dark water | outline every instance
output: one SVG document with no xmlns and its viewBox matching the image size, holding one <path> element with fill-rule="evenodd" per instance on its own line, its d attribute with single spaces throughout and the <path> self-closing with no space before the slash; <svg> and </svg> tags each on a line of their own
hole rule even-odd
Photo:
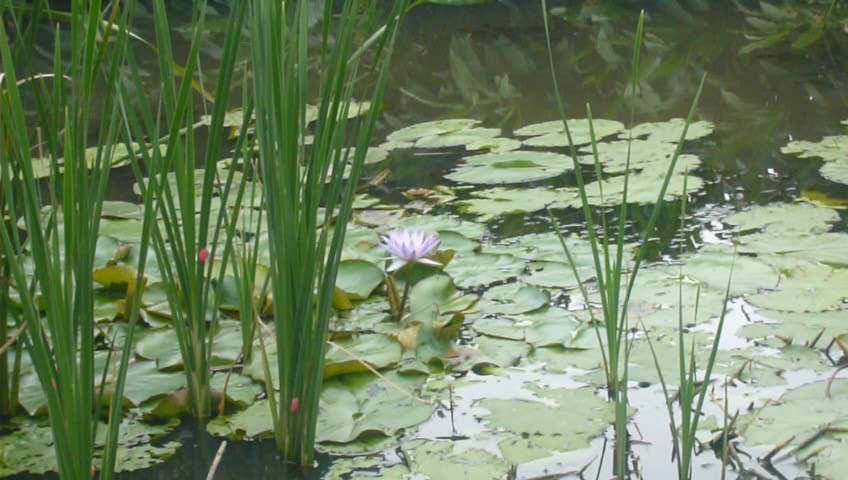
<svg viewBox="0 0 848 480">
<path fill-rule="evenodd" d="M 812 139 L 842 132 L 838 122 L 848 117 L 848 39 L 795 52 L 786 44 L 749 57 L 736 54 L 747 42 L 743 33 L 749 29 L 742 14 L 729 2 L 715 2 L 705 11 L 668 8 L 665 1 L 647 2 L 606 2 L 617 6 L 598 10 L 594 21 L 551 19 L 556 68 L 570 117 L 585 117 L 585 104 L 590 103 L 594 117 L 630 122 L 630 105 L 625 94 L 629 78 L 631 43 L 640 6 L 648 10 L 646 51 L 643 56 L 642 91 L 636 103 L 636 122 L 653 121 L 686 116 L 703 72 L 708 76 L 696 117 L 716 123 L 716 134 L 692 147 L 704 163 L 698 174 L 706 180 L 706 188 L 692 197 L 688 234 L 699 240 L 713 212 L 789 199 L 813 192 L 848 199 L 848 187 L 825 181 L 818 175 L 819 162 L 782 157 L 779 148 L 792 139 Z M 558 117 L 547 61 L 541 11 L 536 1 L 507 0 L 474 7 L 419 7 L 409 16 L 395 58 L 383 123 L 376 142 L 396 128 L 431 119 L 469 116 L 506 130 Z M 657 389 L 634 389 L 631 399 L 639 412 L 632 421 L 653 445 L 633 444 L 646 479 L 673 478 L 666 413 Z M 321 455 L 317 470 L 306 472 L 279 464 L 272 441 L 246 443 L 230 442 L 215 479 L 319 478 L 333 459 Z M 194 426 L 184 426 L 173 436 L 184 444 L 175 457 L 153 470 L 121 475 L 122 479 L 204 479 L 220 442 Z M 393 203 L 402 203 L 401 190 L 445 184 L 441 176 L 463 156 L 458 152 L 410 159 L 402 156 L 373 169 L 390 168 L 392 175 L 382 190 L 372 192 Z M 549 229 L 547 221 L 536 215 L 501 216 L 491 227 L 496 238 Z M 671 204 L 660 219 L 658 249 L 670 250 L 680 208 Z M 720 478 L 712 452 L 706 452 L 697 458 L 706 467 L 696 467 L 696 478 Z M 450 430 L 446 419 L 440 416 L 422 427 L 423 435 L 441 435 Z M 802 471 L 790 465 L 779 465 L 781 473 L 743 478 L 803 478 Z M 131 173 L 118 170 L 113 197 L 125 198 Z M 597 458 L 585 478 L 610 478 L 608 465 L 598 469 Z M 458 77 L 451 62 L 469 64 L 473 77 Z M 565 223 L 580 224 L 579 211 L 561 211 Z M 649 212 L 646 208 L 634 211 L 634 232 Z M 542 470 L 521 472 L 522 476 L 543 478 Z M 578 9 L 577 1 L 552 5 Z M 596 454 L 603 448 L 603 438 L 592 444 Z M 215 51 L 210 47 L 205 53 L 213 59 Z"/>
</svg>

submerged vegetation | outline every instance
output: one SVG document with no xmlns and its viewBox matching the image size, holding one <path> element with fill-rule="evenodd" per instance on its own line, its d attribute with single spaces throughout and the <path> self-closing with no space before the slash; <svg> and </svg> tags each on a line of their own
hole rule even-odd
<svg viewBox="0 0 848 480">
<path fill-rule="evenodd" d="M 839 478 L 845 467 L 845 326 L 848 244 L 844 209 L 848 120 L 835 99 L 813 127 L 772 136 L 764 160 L 738 157 L 776 126 L 746 120 L 752 106 L 737 96 L 715 59 L 730 54 L 729 71 L 749 62 L 778 75 L 776 52 L 821 59 L 843 48 L 845 7 L 838 2 L 734 2 L 738 31 L 713 44 L 702 40 L 698 17 L 720 15 L 704 2 L 665 2 L 644 13 L 628 2 L 589 2 L 519 7 L 510 2 L 283 2 L 258 0 L 178 6 L 161 1 L 105 4 L 72 0 L 66 13 L 51 2 L 0 2 L 0 203 L 3 213 L 0 245 L 0 476 L 57 472 L 63 478 L 275 478 L 285 475 L 312 478 Z M 816 103 L 816 87 L 841 88 L 837 77 L 803 78 L 804 97 Z M 679 43 L 686 24 L 693 27 L 693 40 Z M 481 15 L 471 21 L 451 7 Z M 716 104 L 733 106 L 729 117 Z"/>
</svg>

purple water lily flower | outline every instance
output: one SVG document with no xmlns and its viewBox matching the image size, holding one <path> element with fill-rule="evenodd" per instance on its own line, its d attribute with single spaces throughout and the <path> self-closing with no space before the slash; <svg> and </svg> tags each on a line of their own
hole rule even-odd
<svg viewBox="0 0 848 480">
<path fill-rule="evenodd" d="M 433 234 L 428 234 L 421 231 L 400 230 L 396 230 L 382 237 L 380 244 L 385 249 L 393 256 L 393 260 L 387 270 L 389 272 L 393 272 L 411 263 L 418 263 L 435 266 L 441 266 L 441 264 L 431 259 L 425 258 L 435 252 L 440 243 L 439 235 Z"/>
</svg>

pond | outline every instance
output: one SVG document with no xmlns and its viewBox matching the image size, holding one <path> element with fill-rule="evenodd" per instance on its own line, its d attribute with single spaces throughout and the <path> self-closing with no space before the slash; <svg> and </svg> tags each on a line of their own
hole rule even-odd
<svg viewBox="0 0 848 480">
<path fill-rule="evenodd" d="M 550 76 L 542 9 L 535 1 L 502 0 L 467 6 L 421 5 L 412 10 L 404 22 L 391 69 L 386 98 L 348 230 L 337 285 L 350 299 L 331 321 L 315 469 L 303 470 L 281 464 L 274 444 L 260 358 L 240 361 L 241 335 L 232 314 L 216 333 L 213 388 L 228 384 L 227 412 L 205 424 L 163 412 L 184 383 L 178 346 L 152 272 L 125 395 L 135 408 L 127 447 L 137 469 L 119 474 L 122 479 L 205 478 L 224 439 L 228 439 L 214 478 L 341 478 L 524 479 L 613 478 L 614 411 L 607 397 L 601 351 L 588 309 L 599 305 L 584 214 Z M 703 74 L 705 85 L 651 236 L 629 305 L 629 460 L 633 478 L 675 478 L 667 405 L 656 364 L 672 390 L 680 383 L 678 317 L 703 373 L 729 287 L 730 295 L 704 410 L 692 478 L 840 479 L 847 459 L 848 378 L 834 372 L 843 361 L 839 338 L 848 331 L 848 23 L 813 38 L 802 22 L 828 6 L 787 4 L 632 1 L 624 2 L 553 2 L 549 7 L 553 58 L 571 131 L 579 147 L 590 207 L 606 214 L 610 236 L 618 225 L 626 155 L 631 152 L 626 258 L 634 258 Z M 442 267 L 415 266 L 429 275 L 411 288 L 410 302 L 435 294 L 440 307 L 432 324 L 414 325 L 390 319 L 380 236 L 400 228 L 439 234 Z M 13 419 L 9 434 L 0 438 L 0 472 L 14 478 L 51 478 L 49 430 L 38 419 L 47 409 L 31 370 L 22 379 L 21 404 L 36 420 Z M 103 214 L 111 248 L 133 241 L 135 217 L 116 202 Z M 639 93 L 634 103 L 628 95 L 633 41 L 641 8 L 647 9 Z M 131 168 L 114 169 L 108 200 L 141 203 Z M 212 15 L 203 58 L 214 63 L 227 8 Z M 591 154 L 586 105 L 590 106 L 604 183 L 601 190 Z M 722 476 L 722 433 L 726 421 L 732 423 L 730 466 Z M 571 269 L 547 210 L 559 221 L 574 259 Z M 191 14 L 173 6 L 177 32 L 187 32 Z M 187 34 L 176 34 L 175 49 L 184 49 Z M 581 292 L 575 272 L 588 284 L 588 300 Z M 156 58 L 141 58 L 146 68 L 155 69 Z M 103 304 L 104 318 L 116 313 Z M 260 252 L 259 264 L 272 260 Z"/>
</svg>

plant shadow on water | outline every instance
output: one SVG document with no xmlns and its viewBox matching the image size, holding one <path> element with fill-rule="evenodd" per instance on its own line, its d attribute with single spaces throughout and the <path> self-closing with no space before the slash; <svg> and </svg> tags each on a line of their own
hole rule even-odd
<svg viewBox="0 0 848 480">
<path fill-rule="evenodd" d="M 269 430 L 258 441 L 229 440 L 215 478 L 403 478 L 413 472 L 430 478 L 612 478 L 614 432 L 592 330 L 580 329 L 588 319 L 544 207 L 552 209 L 565 230 L 586 234 L 579 200 L 576 200 L 574 172 L 546 159 L 569 162 L 566 145 L 530 146 L 528 156 L 504 161 L 504 169 L 489 168 L 486 158 L 472 159 L 487 149 L 511 149 L 509 140 L 547 143 L 519 128 L 558 117 L 548 75 L 541 12 L 536 2 L 503 1 L 470 7 L 423 5 L 409 12 L 400 37 L 375 144 L 404 127 L 441 118 L 468 117 L 482 121 L 469 127 L 480 145 L 491 145 L 469 153 L 468 141 L 436 128 L 434 138 L 405 138 L 412 146 L 385 146 L 388 159 L 367 164 L 363 175 L 365 207 L 357 206 L 349 233 L 354 245 L 342 255 L 352 269 L 356 260 L 382 267 L 385 253 L 374 253 L 378 235 L 389 228 L 419 228 L 441 234 L 444 250 L 455 250 L 444 271 L 453 278 L 438 293 L 444 302 L 479 302 L 424 333 L 417 326 L 376 319 L 389 310 L 389 300 L 351 296 L 353 308 L 339 318 L 332 341 L 367 357 L 365 360 L 395 382 L 396 367 L 412 373 L 437 365 L 427 381 L 410 381 L 401 390 L 434 405 L 434 415 L 416 427 L 379 418 L 364 428 L 388 438 L 375 446 L 357 442 L 350 452 L 344 444 L 325 442 L 308 472 L 281 462 Z M 628 121 L 628 64 L 638 7 L 649 8 L 641 94 L 636 105 L 636 119 L 663 122 L 685 116 L 703 70 L 709 73 L 696 120 L 709 120 L 713 126 L 702 136 L 686 142 L 682 154 L 694 157 L 683 229 L 680 201 L 665 202 L 643 255 L 651 264 L 637 281 L 636 317 L 658 338 L 660 362 L 675 363 L 677 264 L 682 262 L 688 279 L 706 286 L 702 305 L 720 305 L 732 242 L 737 241 L 739 268 L 703 421 L 720 433 L 726 412 L 741 412 L 736 431 L 757 441 L 738 443 L 741 471 L 728 471 L 728 478 L 809 479 L 809 465 L 795 464 L 810 454 L 798 445 L 770 456 L 773 445 L 788 440 L 790 431 L 769 434 L 770 408 L 788 392 L 820 386 L 834 370 L 819 350 L 843 332 L 837 315 L 846 313 L 841 295 L 825 290 L 827 277 L 845 283 L 847 212 L 825 206 L 845 206 L 848 186 L 838 180 L 840 160 L 826 158 L 827 143 L 787 146 L 795 140 L 845 134 L 847 80 L 845 39 L 826 35 L 800 50 L 779 42 L 739 54 L 751 41 L 742 35 L 753 23 L 765 39 L 770 27 L 750 18 L 763 18 L 764 10 L 661 8 L 663 2 L 554 2 L 550 7 L 556 69 L 570 117 L 584 117 L 584 105 L 590 103 L 596 118 Z M 665 399 L 646 342 L 636 333 L 633 378 L 629 384 L 629 457 L 635 478 L 677 477 Z M 177 441 L 183 445 L 167 461 L 147 470 L 120 473 L 119 479 L 206 478 L 222 439 L 186 417 L 180 426 L 155 442 Z M 722 479 L 720 451 L 709 432 L 698 436 L 704 450 L 694 457 L 693 479 Z M 636 243 L 652 213 L 652 200 L 630 204 L 624 239 Z M 715 308 L 683 327 L 700 348 L 709 345 L 716 328 Z M 137 201 L 129 168 L 115 168 L 107 195 L 111 200 Z M 611 232 L 618 223 L 618 208 L 595 197 L 591 208 L 606 212 Z M 437 337 L 462 315 L 457 345 L 446 347 Z M 368 374 L 333 347 L 332 368 Z M 626 137 L 624 126 L 601 139 L 602 157 Z M 237 371 L 239 380 L 257 384 L 262 378 L 256 361 Z M 647 140 L 634 157 L 644 160 L 639 172 L 650 171 L 653 151 Z M 335 408 L 358 419 L 376 412 L 341 402 Z M 826 439 L 824 458 L 845 450 L 838 437 Z M 659 179 L 638 188 L 647 198 L 659 190 Z M 502 127 L 504 142 L 492 144 L 489 128 Z M 356 338 L 374 339 L 385 351 L 375 353 Z M 604 178 L 617 167 L 611 153 L 604 159 Z M 598 179 L 589 163 L 583 165 L 587 184 Z M 670 124 L 649 135 L 680 135 Z M 818 423 L 843 422 L 837 414 L 816 417 Z M 348 293 L 360 291 L 359 277 L 343 286 Z M 533 182 L 510 183 L 516 169 Z M 337 388 L 345 380 L 325 374 L 325 383 Z M 590 252 L 581 238 L 573 239 L 579 254 Z M 757 461 L 765 456 L 774 459 L 771 472 Z M 398 285 L 411 285 L 413 275 L 398 278 Z M 372 386 L 363 389 L 375 397 L 386 395 Z M 791 294 L 762 291 L 780 286 Z M 153 71 L 156 59 L 140 58 Z M 347 456 L 358 447 L 366 456 Z M 812 281 L 821 294 L 806 291 Z M 220 31 L 210 31 L 209 47 Z M 522 416 L 536 421 L 523 427 Z"/>
</svg>

